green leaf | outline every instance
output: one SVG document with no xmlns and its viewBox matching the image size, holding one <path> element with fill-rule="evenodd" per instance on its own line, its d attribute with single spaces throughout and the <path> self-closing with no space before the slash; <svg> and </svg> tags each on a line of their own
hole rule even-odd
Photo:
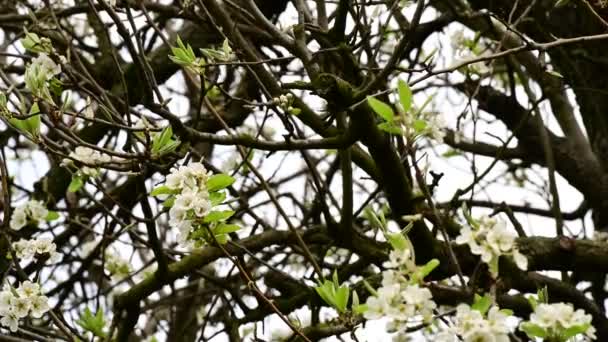
<svg viewBox="0 0 608 342">
<path fill-rule="evenodd" d="M 407 242 L 407 237 L 406 237 L 400 233 L 389 233 L 385 234 L 385 236 L 388 241 L 395 250 L 404 250 L 406 249 L 410 246 Z"/>
<path fill-rule="evenodd" d="M 358 314 L 362 314 L 366 312 L 368 309 L 368 308 L 367 304 L 361 304 L 355 307 L 354 308 L 354 312 Z"/>
<path fill-rule="evenodd" d="M 379 124 L 378 123 L 377 128 L 390 134 L 399 135 L 403 135 L 403 132 L 401 128 L 393 123 L 394 122 L 383 122 Z"/>
<path fill-rule="evenodd" d="M 374 212 L 372 207 L 368 206 L 364 209 L 364 217 L 369 221 L 373 228 L 378 229 L 382 229 L 384 228 L 382 223 Z"/>
<path fill-rule="evenodd" d="M 224 201 L 226 197 L 226 193 L 223 191 L 216 191 L 218 192 L 213 192 L 209 194 L 209 198 L 212 206 L 216 206 L 220 204 Z"/>
<path fill-rule="evenodd" d="M 363 283 L 366 288 L 370 293 L 371 295 L 376 296 L 378 295 L 377 291 L 371 286 L 364 278 Z"/>
<path fill-rule="evenodd" d="M 418 269 L 419 272 L 421 277 L 420 281 L 421 280 L 425 277 L 429 275 L 435 268 L 439 266 L 440 263 L 438 259 L 432 259 L 423 266 Z"/>
<path fill-rule="evenodd" d="M 507 309 L 500 309 L 499 312 L 500 312 L 507 316 L 512 316 L 514 314 L 513 310 Z"/>
<path fill-rule="evenodd" d="M 225 210 L 223 211 L 212 211 L 204 217 L 203 222 L 206 223 L 210 223 L 214 222 L 223 221 L 231 217 L 235 212 L 232 210 Z"/>
<path fill-rule="evenodd" d="M 220 223 L 213 229 L 213 233 L 216 235 L 223 234 L 228 234 L 240 230 L 241 228 L 239 225 L 235 224 Z"/>
<path fill-rule="evenodd" d="M 579 334 L 583 334 L 584 333 L 588 330 L 591 325 L 590 323 L 585 323 L 587 324 L 583 324 L 570 327 L 562 331 L 561 336 L 564 340 L 565 341 Z"/>
<path fill-rule="evenodd" d="M 347 306 L 350 293 L 348 286 L 344 285 L 346 286 L 341 286 L 337 289 L 334 300 L 336 308 L 340 313 L 343 313 L 347 311 Z"/>
<path fill-rule="evenodd" d="M 548 289 L 545 285 L 543 288 L 539 289 L 537 293 L 539 302 L 544 303 L 548 303 L 549 301 Z"/>
<path fill-rule="evenodd" d="M 535 310 L 538 305 L 538 302 L 534 296 L 529 296 L 527 299 L 531 306 L 532 310 Z"/>
<path fill-rule="evenodd" d="M 404 81 L 400 79 L 398 82 L 398 89 L 400 101 L 404 111 L 407 113 L 411 108 L 412 102 L 412 96 L 413 98 L 412 92 L 408 84 Z"/>
<path fill-rule="evenodd" d="M 334 302 L 333 285 L 330 281 L 326 280 L 321 284 L 315 287 L 315 290 L 320 297 L 329 305 L 334 306 Z"/>
<path fill-rule="evenodd" d="M 394 113 L 391 107 L 387 104 L 373 97 L 369 96 L 368 95 L 367 100 L 367 101 L 369 105 L 374 111 L 375 112 L 387 122 L 392 122 L 394 119 Z"/>
<path fill-rule="evenodd" d="M 171 208 L 173 205 L 175 200 L 175 196 L 172 195 L 166 199 L 163 203 L 163 207 L 167 208 Z"/>
<path fill-rule="evenodd" d="M 164 185 L 157 187 L 151 191 L 150 195 L 153 196 L 166 195 L 170 195 L 175 194 L 175 190 L 170 189 L 168 186 Z"/>
<path fill-rule="evenodd" d="M 48 213 L 46 217 L 46 221 L 52 221 L 56 220 L 60 218 L 60 216 L 57 212 L 53 211 L 48 211 Z"/>
<path fill-rule="evenodd" d="M 41 37 L 34 33 L 28 32 L 26 29 L 25 36 L 20 41 L 25 49 L 29 51 L 37 53 L 42 52 L 49 53 L 53 51 L 52 43 L 50 39 L 45 37 Z"/>
<path fill-rule="evenodd" d="M 560 8 L 568 5 L 571 1 L 572 0 L 558 0 L 555 5 L 555 8 Z"/>
<path fill-rule="evenodd" d="M 535 324 L 529 322 L 525 322 L 520 325 L 520 330 L 524 331 L 528 336 L 532 338 L 535 337 L 545 338 L 547 336 L 547 332 L 541 327 Z"/>
<path fill-rule="evenodd" d="M 424 131 L 427 127 L 428 125 L 426 121 L 418 119 L 414 121 L 413 126 L 414 129 L 416 133 L 420 133 Z"/>
<path fill-rule="evenodd" d="M 340 285 L 337 272 L 336 273 L 335 269 L 332 275 L 332 280 L 335 288 L 338 288 Z"/>
<path fill-rule="evenodd" d="M 70 183 L 68 187 L 68 192 L 72 192 L 70 193 L 76 192 L 81 189 L 84 184 L 84 182 L 82 178 L 80 176 L 74 175 L 72 178 Z"/>
<path fill-rule="evenodd" d="M 483 297 L 477 294 L 475 294 L 475 299 L 473 304 L 471 308 L 478 311 L 483 315 L 489 310 L 492 305 L 492 298 L 488 295 L 484 295 Z"/>
<path fill-rule="evenodd" d="M 95 336 L 103 338 L 106 337 L 106 333 L 103 331 L 105 326 L 105 318 L 100 308 L 94 316 L 91 311 L 87 306 L 84 311 L 80 318 L 75 322 L 80 326 L 87 331 L 91 332 Z"/>
<path fill-rule="evenodd" d="M 170 142 L 172 141 L 171 138 L 173 134 L 172 127 L 169 125 L 163 129 L 161 133 L 156 135 L 153 140 L 152 147 L 152 153 L 158 153 L 160 150 L 162 148 Z"/>
<path fill-rule="evenodd" d="M 178 148 L 181 143 L 179 140 L 173 140 L 171 139 L 168 143 L 161 147 L 157 152 L 159 155 L 163 155 L 174 151 Z"/>
<path fill-rule="evenodd" d="M 207 182 L 207 190 L 210 192 L 217 191 L 228 187 L 234 183 L 235 179 L 232 177 L 228 175 L 224 174 L 217 174 L 210 177 Z"/>
<path fill-rule="evenodd" d="M 228 241 L 228 235 L 224 234 L 218 234 L 220 235 L 215 235 L 215 241 L 216 239 L 217 243 L 222 244 L 222 245 L 227 243 Z"/>
</svg>

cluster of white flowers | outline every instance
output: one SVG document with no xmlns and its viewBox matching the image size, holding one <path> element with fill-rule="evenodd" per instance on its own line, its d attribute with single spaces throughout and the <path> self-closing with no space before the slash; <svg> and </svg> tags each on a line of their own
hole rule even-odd
<svg viewBox="0 0 608 342">
<path fill-rule="evenodd" d="M 583 327 L 585 336 L 595 340 L 595 333 L 596 329 L 591 325 L 592 316 L 586 313 L 581 309 L 574 310 L 573 304 L 565 303 L 555 303 L 551 304 L 541 303 L 536 306 L 534 311 L 530 316 L 530 321 L 524 322 L 521 325 L 532 324 L 544 330 L 547 337 L 553 337 L 562 335 L 566 331 L 578 327 Z"/>
<path fill-rule="evenodd" d="M 286 94 L 284 94 L 277 97 L 273 98 L 273 103 L 278 106 L 285 110 L 288 110 L 288 108 L 291 104 L 293 100 L 293 95 L 290 93 Z"/>
<path fill-rule="evenodd" d="M 112 161 L 112 157 L 107 154 L 98 151 L 88 147 L 82 146 L 77 146 L 73 152 L 71 152 L 69 156 L 73 159 L 88 165 L 80 166 L 80 171 L 83 175 L 91 177 L 96 177 L 99 173 L 99 167 L 94 167 L 91 165 L 101 165 Z M 72 164 L 72 160 L 67 158 L 63 160 L 63 165 L 68 165 Z"/>
<path fill-rule="evenodd" d="M 445 129 L 447 125 L 444 119 L 440 113 L 433 111 L 422 111 L 415 116 L 408 113 L 406 113 L 402 128 L 405 132 L 405 136 L 409 139 L 414 139 L 420 136 L 424 136 L 437 142 L 442 143 L 446 134 Z"/>
<path fill-rule="evenodd" d="M 300 109 L 293 107 L 294 98 L 293 94 L 289 93 L 287 93 L 274 98 L 273 99 L 273 104 L 274 104 L 290 114 L 296 115 L 300 113 Z"/>
<path fill-rule="evenodd" d="M 124 278 L 128 276 L 131 272 L 131 265 L 129 261 L 121 257 L 118 251 L 111 249 L 105 252 L 105 268 L 112 276 L 115 280 L 119 280 Z"/>
<path fill-rule="evenodd" d="M 202 218 L 210 211 L 212 205 L 209 199 L 209 194 L 206 183 L 209 178 L 210 174 L 201 162 L 194 162 L 186 166 L 184 165 L 177 168 L 172 168 L 171 173 L 167 176 L 165 184 L 169 189 L 177 192 L 174 202 L 170 210 L 170 225 L 178 229 L 180 242 L 186 241 L 193 227 L 193 219 Z"/>
<path fill-rule="evenodd" d="M 470 249 L 473 254 L 481 256 L 481 260 L 489 265 L 490 271 L 494 277 L 498 276 L 498 258 L 503 255 L 508 255 L 512 257 L 518 267 L 523 270 L 527 270 L 528 260 L 524 255 L 520 253 L 515 243 L 515 236 L 508 230 L 505 221 L 484 216 L 470 227 L 465 227 L 460 231 L 460 235 L 456 239 L 456 243 L 461 244 L 468 244 Z"/>
<path fill-rule="evenodd" d="M 30 316 L 34 318 L 39 318 L 50 309 L 48 302 L 48 298 L 41 293 L 41 289 L 39 284 L 27 280 L 20 284 L 19 288 L 15 289 L 6 284 L 0 292 L 0 316 L 3 316 L 0 320 L 1 325 L 7 327 L 13 332 L 18 330 L 19 319 Z"/>
<path fill-rule="evenodd" d="M 26 69 L 24 78 L 26 86 L 32 93 L 33 95 L 47 100 L 52 101 L 48 88 L 47 81 L 48 81 L 57 75 L 61 73 L 61 67 L 57 64 L 45 53 L 40 53 L 39 56 L 33 59 Z"/>
<path fill-rule="evenodd" d="M 12 245 L 17 257 L 22 260 L 27 260 L 32 258 L 37 255 L 49 254 L 51 261 L 55 261 L 59 258 L 59 254 L 56 251 L 56 246 L 52 239 L 43 237 L 37 237 L 39 238 L 27 240 L 22 238 L 18 241 L 13 243 Z"/>
<path fill-rule="evenodd" d="M 507 320 L 509 315 L 502 311 L 496 306 L 491 307 L 487 314 L 487 318 L 479 311 L 471 308 L 468 304 L 460 304 L 457 308 L 453 324 L 450 325 L 449 328 L 442 331 L 436 336 L 435 340 L 439 342 L 454 342 L 461 341 L 468 342 L 483 341 L 510 342 L 509 333 L 513 330 L 508 324 Z"/>
<path fill-rule="evenodd" d="M 47 209 L 42 203 L 41 201 L 35 200 L 30 200 L 24 204 L 20 206 L 16 207 L 11 216 L 10 225 L 11 229 L 15 230 L 19 230 L 26 226 L 31 220 L 35 223 L 46 220 L 48 213 L 49 213 Z"/>
<path fill-rule="evenodd" d="M 390 252 L 389 260 L 383 266 L 394 268 L 383 272 L 382 286 L 378 289 L 376 295 L 368 297 L 366 302 L 367 308 L 363 315 L 367 319 L 378 319 L 384 317 L 391 319 L 389 324 L 395 328 L 401 327 L 405 328 L 407 323 L 413 319 L 420 318 L 425 322 L 430 322 L 433 317 L 433 311 L 437 306 L 433 300 L 432 295 L 429 289 L 423 287 L 409 279 L 408 273 L 415 267 L 410 250 L 406 248 L 404 249 L 396 249 Z"/>
</svg>

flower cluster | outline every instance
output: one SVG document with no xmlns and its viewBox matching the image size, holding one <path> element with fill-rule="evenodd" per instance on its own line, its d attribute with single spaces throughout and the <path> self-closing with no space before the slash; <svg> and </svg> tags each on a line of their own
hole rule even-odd
<svg viewBox="0 0 608 342">
<path fill-rule="evenodd" d="M 437 306 L 433 300 L 430 290 L 421 286 L 421 280 L 426 274 L 420 275 L 413 259 L 411 246 L 399 243 L 400 247 L 392 250 L 389 256 L 389 261 L 383 264 L 390 269 L 383 272 L 382 285 L 373 296 L 368 297 L 364 314 L 365 319 L 378 319 L 384 317 L 390 318 L 390 330 L 396 330 L 400 327 L 405 328 L 412 319 L 421 318 L 423 322 L 430 322 L 433 317 L 433 311 Z M 426 270 L 429 274 L 433 266 Z"/>
<path fill-rule="evenodd" d="M 34 318 L 39 318 L 50 309 L 48 302 L 48 298 L 41 293 L 41 289 L 39 284 L 29 281 L 25 281 L 16 289 L 5 285 L 0 293 L 0 316 L 3 316 L 0 320 L 1 325 L 7 327 L 13 332 L 18 330 L 19 320 L 26 317 L 30 316 Z"/>
<path fill-rule="evenodd" d="M 481 219 L 477 220 L 469 219 L 470 227 L 465 227 L 460 231 L 460 235 L 456 239 L 456 243 L 461 244 L 468 244 L 470 249 L 473 254 L 481 256 L 481 260 L 489 265 L 489 270 L 494 277 L 498 277 L 498 265 L 499 257 L 503 255 L 508 255 L 512 257 L 518 267 L 523 270 L 527 270 L 528 262 L 526 257 L 520 253 L 515 243 L 515 236 L 508 230 L 504 221 L 494 219 L 484 215 Z"/>
<path fill-rule="evenodd" d="M 61 67 L 57 64 L 45 53 L 40 53 L 39 56 L 33 59 L 26 69 L 25 74 L 25 83 L 27 88 L 31 91 L 34 96 L 41 98 L 53 103 L 47 82 L 57 75 L 61 73 Z"/>
<path fill-rule="evenodd" d="M 25 260 L 31 259 L 37 255 L 44 255 L 48 254 L 51 260 L 56 260 L 60 256 L 56 251 L 56 246 L 51 238 L 38 237 L 38 238 L 29 240 L 23 239 L 13 243 L 12 245 L 17 257 L 20 259 Z"/>
<path fill-rule="evenodd" d="M 112 157 L 106 154 L 85 146 L 77 146 L 74 151 L 70 153 L 69 157 L 86 165 L 80 167 L 80 173 L 85 176 L 90 177 L 95 177 L 99 175 L 99 168 L 94 166 L 111 162 Z M 71 165 L 73 161 L 67 158 L 63 160 L 63 165 Z"/>
<path fill-rule="evenodd" d="M 534 312 L 530 316 L 530 320 L 522 323 L 520 327 L 525 332 L 531 337 L 538 337 L 545 338 L 552 341 L 566 341 L 575 336 L 580 334 L 584 334 L 591 339 L 595 339 L 595 329 L 591 323 L 592 319 L 591 315 L 587 314 L 581 309 L 575 310 L 571 303 L 555 303 L 551 304 L 545 303 L 541 303 L 535 306 Z"/>
<path fill-rule="evenodd" d="M 406 136 L 412 137 L 423 136 L 441 143 L 444 139 L 446 135 L 445 128 L 447 125 L 443 117 L 440 113 L 433 111 L 420 111 L 416 116 L 410 115 L 405 115 L 403 129 L 406 130 Z"/>
<path fill-rule="evenodd" d="M 188 165 L 172 169 L 170 174 L 167 176 L 165 185 L 171 189 L 178 192 L 175 196 L 174 202 L 170 210 L 170 224 L 178 229 L 180 242 L 185 242 L 193 228 L 193 221 L 198 218 L 203 218 L 210 210 L 212 206 L 209 198 L 209 194 L 206 184 L 210 174 L 201 163 L 196 162 Z"/>
<path fill-rule="evenodd" d="M 466 304 L 460 304 L 457 308 L 453 324 L 451 324 L 449 328 L 442 331 L 436 336 L 436 340 L 440 342 L 455 342 L 461 340 L 465 342 L 483 341 L 510 342 L 509 334 L 513 329 L 507 324 L 507 320 L 510 315 L 505 311 L 500 309 L 496 306 L 492 306 L 487 313 L 487 317 L 484 317 L 483 310 L 477 310 Z M 462 337 L 459 340 L 458 336 Z"/>
<path fill-rule="evenodd" d="M 15 208 L 12 214 L 10 222 L 10 227 L 14 230 L 20 230 L 24 227 L 29 223 L 37 223 L 46 220 L 49 212 L 42 202 L 37 200 L 30 200 L 22 205 Z"/>
<path fill-rule="evenodd" d="M 294 98 L 292 93 L 287 93 L 274 98 L 272 99 L 274 105 L 278 106 L 285 111 L 293 115 L 297 115 L 299 114 L 301 110 L 297 108 L 293 107 Z"/>
</svg>

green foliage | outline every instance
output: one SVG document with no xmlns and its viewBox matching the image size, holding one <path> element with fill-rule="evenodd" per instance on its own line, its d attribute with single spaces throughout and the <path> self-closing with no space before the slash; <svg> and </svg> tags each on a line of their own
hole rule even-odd
<svg viewBox="0 0 608 342">
<path fill-rule="evenodd" d="M 520 329 L 525 332 L 528 336 L 532 338 L 536 337 L 543 338 L 547 337 L 547 333 L 544 328 L 541 327 L 535 324 L 529 322 L 525 322 L 519 325 Z"/>
<path fill-rule="evenodd" d="M 201 72 L 204 64 L 200 59 L 196 57 L 192 48 L 189 44 L 184 44 L 179 36 L 177 38 L 177 47 L 171 47 L 171 51 L 173 55 L 169 55 L 170 60 L 179 65 L 197 74 Z"/>
<path fill-rule="evenodd" d="M 52 221 L 56 220 L 60 218 L 60 216 L 57 212 L 49 210 L 46 219 L 46 221 Z"/>
<path fill-rule="evenodd" d="M 151 151 L 153 155 L 157 155 L 161 156 L 168 153 L 175 151 L 180 144 L 180 141 L 172 138 L 173 134 L 172 127 L 167 125 L 159 134 L 154 135 L 152 142 L 152 146 Z"/>
<path fill-rule="evenodd" d="M 370 106 L 384 121 L 389 122 L 393 122 L 395 116 L 394 112 L 391 107 L 387 104 L 373 97 L 368 96 L 367 101 Z"/>
<path fill-rule="evenodd" d="M 71 181 L 68 187 L 68 192 L 74 193 L 80 190 L 84 184 L 84 180 L 83 179 L 80 175 L 74 174 L 73 173 Z"/>
<path fill-rule="evenodd" d="M 75 322 L 85 330 L 91 332 L 95 337 L 105 338 L 106 334 L 104 330 L 106 324 L 104 315 L 101 309 L 98 310 L 94 316 L 91 311 L 87 306 L 79 319 Z"/>
<path fill-rule="evenodd" d="M 25 37 L 20 40 L 21 44 L 23 45 L 26 50 L 35 53 L 45 53 L 49 54 L 53 52 L 53 48 L 52 43 L 50 39 L 45 37 L 41 37 L 34 33 L 28 32 L 26 29 L 25 33 Z"/>
<path fill-rule="evenodd" d="M 413 96 L 412 92 L 408 84 L 404 81 L 400 79 L 398 82 L 398 89 L 400 102 L 404 112 L 407 113 L 411 109 Z"/>
<path fill-rule="evenodd" d="M 339 313 L 344 314 L 347 310 L 347 306 L 350 295 L 350 291 L 347 285 L 340 285 L 337 274 L 335 270 L 332 277 L 332 281 L 326 279 L 321 283 L 315 287 L 315 290 L 320 297 L 329 305 L 336 309 Z M 358 302 L 358 296 L 357 299 Z"/>
<path fill-rule="evenodd" d="M 224 210 L 222 211 L 212 211 L 205 216 L 203 220 L 203 223 L 213 223 L 227 220 L 229 218 L 234 214 L 234 211 L 230 210 Z"/>
<path fill-rule="evenodd" d="M 200 49 L 201 53 L 213 61 L 228 62 L 234 59 L 235 57 L 231 47 L 230 46 L 228 39 L 225 39 L 222 45 L 221 49 L 214 49 L 204 48 Z"/>
<path fill-rule="evenodd" d="M 39 107 L 36 101 L 32 106 L 30 110 L 27 118 L 23 119 L 13 117 L 8 119 L 9 123 L 14 127 L 20 131 L 26 136 L 30 139 L 34 141 L 38 141 L 40 133 L 40 126 L 41 120 Z"/>
<path fill-rule="evenodd" d="M 485 315 L 487 311 L 492 307 L 493 301 L 491 297 L 487 294 L 483 296 L 478 295 L 480 294 L 475 294 L 474 298 L 474 302 L 471 306 L 471 309 L 479 311 L 482 315 Z"/>
<path fill-rule="evenodd" d="M 150 194 L 152 196 L 169 195 L 173 195 L 177 193 L 178 193 L 178 191 L 171 189 L 167 186 L 166 185 L 162 185 L 153 189 Z"/>
<path fill-rule="evenodd" d="M 235 179 L 232 177 L 228 175 L 224 174 L 215 174 L 208 179 L 207 184 L 207 188 L 209 192 L 212 192 L 224 189 L 228 187 L 234 183 Z"/>
</svg>

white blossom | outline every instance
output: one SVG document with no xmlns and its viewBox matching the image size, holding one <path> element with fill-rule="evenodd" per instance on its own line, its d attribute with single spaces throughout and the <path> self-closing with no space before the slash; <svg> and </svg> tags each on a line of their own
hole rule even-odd
<svg viewBox="0 0 608 342">
<path fill-rule="evenodd" d="M 98 151 L 88 147 L 82 146 L 77 146 L 74 151 L 68 155 L 75 160 L 88 165 L 85 165 L 80 168 L 80 172 L 86 176 L 95 177 L 99 174 L 99 170 L 97 166 L 103 165 L 112 161 L 112 157 L 109 155 Z M 64 160 L 64 164 L 70 164 L 72 161 L 69 159 Z"/>
<path fill-rule="evenodd" d="M 529 322 L 542 328 L 547 332 L 549 336 L 557 336 L 563 331 L 570 328 L 583 325 L 590 325 L 584 333 L 589 337 L 593 339 L 595 338 L 595 328 L 591 325 L 592 317 L 591 315 L 587 314 L 581 309 L 574 310 L 572 304 L 559 302 L 551 304 L 543 303 L 537 305 L 534 311 L 530 316 L 530 320 Z"/>
<path fill-rule="evenodd" d="M 472 227 L 462 227 L 460 234 L 455 240 L 457 244 L 467 244 L 473 254 L 479 255 L 484 263 L 497 265 L 499 256 L 506 255 L 512 257 L 518 268 L 526 271 L 528 267 L 528 260 L 518 249 L 515 242 L 515 235 L 507 229 L 506 222 L 483 216 L 478 220 L 477 224 Z M 490 267 L 490 271 L 496 278 L 497 274 L 497 270 Z"/>
<path fill-rule="evenodd" d="M 406 248 L 407 249 L 396 250 L 392 250 L 389 255 L 389 261 L 385 262 L 382 266 L 389 268 L 398 268 L 405 265 L 406 263 L 407 262 L 411 260 L 411 252 L 410 250 Z"/>
<path fill-rule="evenodd" d="M 10 225 L 11 229 L 15 230 L 19 230 L 26 226 L 27 224 L 27 215 L 24 210 L 18 208 L 13 211 L 10 222 Z"/>
<path fill-rule="evenodd" d="M 443 334 L 441 341 L 454 341 L 456 336 L 460 336 L 464 342 L 475 342 L 479 341 L 488 342 L 509 342 L 509 333 L 513 330 L 507 325 L 507 320 L 509 316 L 504 313 L 496 306 L 492 306 L 487 313 L 487 318 L 479 311 L 471 308 L 468 304 L 459 304 L 456 310 L 456 314 L 453 321 Z"/>
<path fill-rule="evenodd" d="M 187 188 L 194 190 L 197 189 L 200 191 L 206 191 L 206 183 L 210 174 L 201 162 L 194 162 L 186 166 L 184 165 L 172 168 L 170 173 L 166 179 L 165 185 L 171 189 L 176 190 L 181 190 Z"/>
<path fill-rule="evenodd" d="M 39 284 L 26 280 L 16 289 L 6 284 L 0 292 L 0 317 L 1 315 L 0 324 L 8 328 L 12 331 L 17 331 L 20 318 L 25 318 L 29 316 L 36 318 L 41 317 L 50 310 L 47 297 L 41 294 L 41 289 Z"/>
<path fill-rule="evenodd" d="M 39 284 L 32 282 L 28 280 L 23 282 L 17 290 L 17 293 L 21 296 L 31 298 L 29 297 L 34 297 L 39 295 L 41 290 Z"/>
<path fill-rule="evenodd" d="M 15 314 L 11 313 L 10 313 L 5 316 L 4 316 L 0 319 L 0 323 L 1 325 L 9 328 L 11 332 L 16 332 L 18 329 L 18 319 Z"/>
<path fill-rule="evenodd" d="M 13 212 L 11 217 L 10 224 L 11 229 L 15 230 L 19 230 L 28 224 L 28 219 L 37 223 L 45 220 L 48 214 L 48 210 L 41 201 L 35 200 L 29 200 L 29 201 L 20 206 L 16 207 Z"/>
<path fill-rule="evenodd" d="M 26 86 L 34 95 L 45 99 L 52 102 L 52 99 L 48 88 L 47 81 L 51 79 L 57 74 L 61 73 L 61 67 L 54 62 L 46 53 L 40 53 L 38 57 L 34 58 L 31 63 L 27 67 L 24 76 Z"/>
<path fill-rule="evenodd" d="M 14 299 L 11 312 L 17 317 L 19 318 L 23 318 L 27 316 L 31 306 L 30 301 L 30 299 L 26 297 L 18 297 Z"/>
<path fill-rule="evenodd" d="M 12 310 L 13 303 L 15 299 L 15 298 L 14 294 L 10 291 L 9 291 L 4 290 L 0 292 L 0 315 L 5 316 L 9 314 Z"/>
<path fill-rule="evenodd" d="M 56 246 L 51 238 L 41 237 L 37 237 L 39 238 L 29 240 L 21 239 L 13 243 L 12 245 L 17 257 L 20 259 L 25 260 L 31 259 L 37 255 L 48 254 L 52 260 L 56 259 L 58 255 L 56 251 Z"/>
<path fill-rule="evenodd" d="M 48 297 L 40 295 L 41 296 L 36 296 L 32 298 L 30 303 L 31 305 L 30 310 L 31 308 L 31 316 L 35 318 L 41 318 L 44 314 L 50 310 L 50 307 L 48 303 Z"/>
</svg>

